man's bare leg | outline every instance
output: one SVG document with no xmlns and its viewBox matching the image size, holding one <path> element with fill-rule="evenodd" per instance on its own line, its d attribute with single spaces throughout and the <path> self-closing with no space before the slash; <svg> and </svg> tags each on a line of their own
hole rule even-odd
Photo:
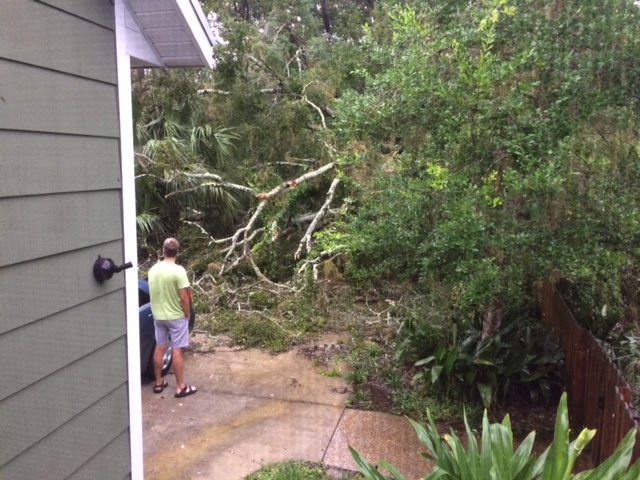
<svg viewBox="0 0 640 480">
<path fill-rule="evenodd" d="M 167 345 L 160 345 L 156 344 L 154 351 L 153 358 L 154 375 L 155 381 L 155 385 L 159 386 L 162 385 L 162 368 L 164 355 L 167 348 Z"/>
<path fill-rule="evenodd" d="M 173 348 L 172 357 L 172 364 L 176 380 L 176 393 L 178 393 L 187 386 L 184 381 L 184 365 L 183 348 Z"/>
</svg>

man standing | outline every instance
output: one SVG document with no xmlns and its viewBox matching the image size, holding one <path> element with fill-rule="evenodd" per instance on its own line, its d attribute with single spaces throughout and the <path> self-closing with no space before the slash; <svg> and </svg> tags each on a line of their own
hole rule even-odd
<svg viewBox="0 0 640 480">
<path fill-rule="evenodd" d="M 184 268 L 176 263 L 176 259 L 179 249 L 179 242 L 174 238 L 168 238 L 164 241 L 163 248 L 164 259 L 155 264 L 149 271 L 148 275 L 151 309 L 155 322 L 155 333 L 156 345 L 153 358 L 155 381 L 153 389 L 154 393 L 161 393 L 169 384 L 162 379 L 162 362 L 165 351 L 170 343 L 173 350 L 172 357 L 172 362 L 176 380 L 176 390 L 175 397 L 180 398 L 196 393 L 196 387 L 187 385 L 184 380 L 184 364 L 183 349 L 189 346 L 189 327 L 190 307 L 189 282 Z"/>
</svg>

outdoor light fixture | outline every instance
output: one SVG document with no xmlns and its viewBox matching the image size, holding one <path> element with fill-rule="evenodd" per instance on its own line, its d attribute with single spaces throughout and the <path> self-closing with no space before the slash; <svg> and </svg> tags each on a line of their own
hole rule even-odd
<svg viewBox="0 0 640 480">
<path fill-rule="evenodd" d="M 93 274 L 95 279 L 100 283 L 106 280 L 111 278 L 113 274 L 132 267 L 133 266 L 131 262 L 128 262 L 122 265 L 117 266 L 111 258 L 104 258 L 99 255 L 94 263 L 93 268 Z"/>
</svg>

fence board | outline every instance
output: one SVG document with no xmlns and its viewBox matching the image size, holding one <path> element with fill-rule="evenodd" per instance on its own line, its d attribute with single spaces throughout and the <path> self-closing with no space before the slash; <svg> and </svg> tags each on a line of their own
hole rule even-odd
<svg viewBox="0 0 640 480">
<path fill-rule="evenodd" d="M 565 352 L 565 364 L 570 422 L 573 430 L 578 431 L 584 427 L 597 429 L 597 434 L 591 443 L 589 452 L 596 466 L 610 456 L 630 429 L 640 429 L 640 417 L 634 406 L 632 391 L 615 365 L 592 334 L 585 329 L 579 326 L 564 300 L 548 280 L 544 285 L 542 302 L 544 323 L 558 338 Z M 640 459 L 640 438 L 637 438 L 632 457 L 632 462 Z"/>
</svg>

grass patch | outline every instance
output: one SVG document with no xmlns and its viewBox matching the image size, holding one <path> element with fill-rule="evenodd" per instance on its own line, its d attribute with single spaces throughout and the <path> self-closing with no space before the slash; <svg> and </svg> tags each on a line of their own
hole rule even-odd
<svg viewBox="0 0 640 480">
<path fill-rule="evenodd" d="M 267 465 L 256 472 L 246 477 L 245 480 L 334 480 L 334 477 L 328 475 L 322 466 L 303 461 L 293 460 L 280 463 Z M 343 478 L 343 480 L 354 480 L 363 478 L 359 475 L 351 475 Z"/>
<path fill-rule="evenodd" d="M 255 347 L 263 348 L 273 353 L 283 352 L 303 339 L 300 333 L 295 331 L 289 331 L 277 321 L 260 312 L 239 312 L 226 309 L 220 309 L 216 313 L 200 317 L 198 327 L 213 335 L 227 334 L 232 339 L 234 343 L 248 348 Z"/>
<path fill-rule="evenodd" d="M 318 334 L 326 331 L 347 332 L 349 340 L 325 359 L 325 352 L 309 352 L 310 357 L 319 374 L 330 377 L 343 376 L 351 383 L 351 393 L 347 402 L 350 407 L 391 412 L 408 416 L 419 421 L 425 421 L 427 407 L 437 421 L 454 422 L 458 420 L 463 404 L 446 399 L 424 385 L 412 383 L 413 372 L 411 365 L 403 364 L 397 354 L 396 333 L 402 320 L 402 316 L 380 320 L 369 303 L 356 300 L 351 293 L 341 294 L 314 287 L 295 292 L 288 289 L 272 291 L 260 286 L 225 286 L 216 286 L 215 294 L 200 300 L 210 302 L 212 313 L 198 315 L 198 327 L 213 335 L 228 335 L 235 344 L 247 347 L 259 347 L 273 353 L 279 353 L 311 340 Z M 469 419 L 481 418 L 473 405 L 467 405 Z"/>
<path fill-rule="evenodd" d="M 215 298 L 200 298 L 199 302 L 209 304 L 200 306 L 200 311 L 212 311 L 199 316 L 198 327 L 213 335 L 227 334 L 237 344 L 246 347 L 261 347 L 275 354 L 310 340 L 313 336 L 326 330 L 329 326 L 327 310 L 319 306 L 316 290 L 305 290 L 298 292 L 289 290 L 273 291 L 253 286 L 251 288 L 219 289 Z M 213 303 L 218 305 L 212 308 Z"/>
</svg>

